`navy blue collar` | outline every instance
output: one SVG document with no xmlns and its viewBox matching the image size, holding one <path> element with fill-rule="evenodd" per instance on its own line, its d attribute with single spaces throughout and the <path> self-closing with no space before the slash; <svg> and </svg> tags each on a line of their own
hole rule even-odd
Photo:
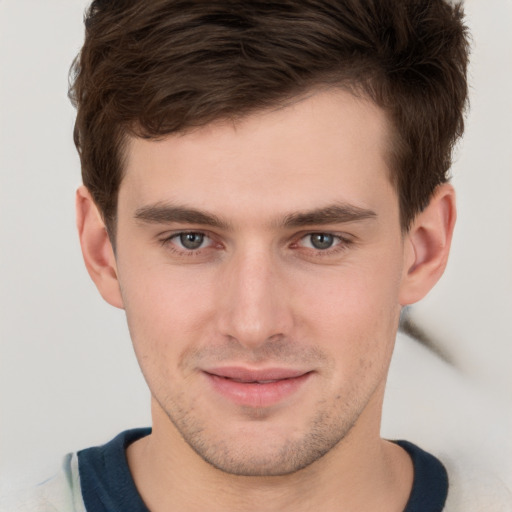
<svg viewBox="0 0 512 512">
<path fill-rule="evenodd" d="M 411 493 L 406 507 L 404 512 L 439 512 L 443 510 L 448 491 L 448 476 L 445 467 L 437 458 L 413 444 L 407 441 L 400 440 L 394 442 L 406 450 L 412 460 L 414 469 L 414 478 Z"/>
<path fill-rule="evenodd" d="M 80 480 L 82 495 L 87 512 L 149 512 L 137 490 L 128 466 L 126 455 L 126 448 L 133 442 L 152 433 L 150 428 L 126 430 L 105 445 L 86 449 L 78 452 L 78 460 Z"/>
<path fill-rule="evenodd" d="M 103 446 L 89 448 L 78 452 L 78 457 L 80 480 L 83 498 L 87 512 L 149 512 L 136 488 L 127 463 L 126 450 L 129 444 L 151 433 L 151 428 L 144 428 L 125 431 Z M 404 512 L 442 512 L 447 495 L 448 487 L 448 478 L 445 468 L 439 460 L 410 442 L 404 441 L 394 441 L 400 446 L 407 451 L 411 458 L 414 466 L 414 478 L 412 490 L 408 503 Z"/>
</svg>

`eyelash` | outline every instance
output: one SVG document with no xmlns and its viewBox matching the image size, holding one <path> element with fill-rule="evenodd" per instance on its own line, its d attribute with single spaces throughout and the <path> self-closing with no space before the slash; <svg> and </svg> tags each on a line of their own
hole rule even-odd
<svg viewBox="0 0 512 512">
<path fill-rule="evenodd" d="M 309 237 L 316 235 L 323 235 L 332 236 L 336 243 L 332 246 L 326 249 L 304 248 L 305 250 L 313 252 L 315 257 L 326 257 L 330 256 L 337 255 L 345 251 L 353 244 L 353 240 L 346 236 L 329 232 L 324 232 L 319 231 L 315 232 L 309 232 L 301 236 L 298 241 L 293 243 L 292 246 L 298 246 L 301 241 Z"/>
<path fill-rule="evenodd" d="M 179 256 L 188 257 L 194 257 L 201 256 L 205 250 L 210 248 L 215 242 L 212 237 L 205 232 L 201 231 L 179 231 L 160 239 L 160 244 Z M 290 248 L 301 248 L 299 244 L 302 240 L 315 235 L 323 235 L 332 236 L 337 242 L 334 246 L 325 249 L 306 248 L 302 247 L 305 251 L 313 252 L 315 257 L 323 257 L 335 255 L 346 251 L 354 242 L 351 238 L 330 232 L 325 232 L 317 231 L 315 232 L 308 232 L 299 236 L 295 241 L 290 244 Z M 172 241 L 184 235 L 200 235 L 211 241 L 208 246 L 199 248 L 194 250 L 185 248 L 181 249 Z M 218 245 L 221 246 L 220 242 Z"/>
<path fill-rule="evenodd" d="M 209 248 L 209 246 L 196 249 L 189 249 L 183 248 L 181 249 L 172 241 L 184 235 L 199 235 L 213 242 L 213 239 L 207 233 L 199 231 L 180 231 L 165 237 L 160 240 L 161 245 L 177 255 L 185 257 L 192 257 L 201 255 L 204 250 Z"/>
</svg>

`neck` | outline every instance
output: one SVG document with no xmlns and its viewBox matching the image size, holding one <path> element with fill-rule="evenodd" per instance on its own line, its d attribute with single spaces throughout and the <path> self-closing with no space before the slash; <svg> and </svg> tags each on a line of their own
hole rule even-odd
<svg viewBox="0 0 512 512">
<path fill-rule="evenodd" d="M 335 511 L 343 504 L 343 510 L 360 511 L 398 512 L 404 509 L 412 486 L 413 470 L 409 456 L 398 446 L 381 439 L 378 432 L 365 426 L 377 423 L 363 416 L 371 413 L 365 412 L 344 439 L 331 451 L 309 466 L 289 475 L 265 477 L 252 477 L 232 475 L 215 468 L 198 456 L 181 437 L 167 418 L 160 418 L 161 411 L 153 411 L 154 421 L 153 433 L 130 446 L 127 452 L 129 465 L 137 488 L 148 508 L 153 512 L 176 510 L 187 512 L 203 510 L 248 512 L 261 511 L 299 512 L 312 510 Z"/>
</svg>

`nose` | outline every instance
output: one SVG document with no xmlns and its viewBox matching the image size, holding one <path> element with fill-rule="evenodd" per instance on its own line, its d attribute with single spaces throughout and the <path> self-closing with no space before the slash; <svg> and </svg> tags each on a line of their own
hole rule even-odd
<svg viewBox="0 0 512 512">
<path fill-rule="evenodd" d="M 226 264 L 220 282 L 218 313 L 219 327 L 222 335 L 237 340 L 239 344 L 249 349 L 253 350 L 272 340 L 289 336 L 293 321 L 290 298 L 287 292 L 286 279 L 271 251 L 248 249 L 233 256 Z"/>
</svg>

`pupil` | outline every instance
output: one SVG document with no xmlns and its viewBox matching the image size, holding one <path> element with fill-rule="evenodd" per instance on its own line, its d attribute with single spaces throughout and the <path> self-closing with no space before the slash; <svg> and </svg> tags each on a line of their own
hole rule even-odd
<svg viewBox="0 0 512 512">
<path fill-rule="evenodd" d="M 191 250 L 198 249 L 202 244 L 204 239 L 204 235 L 197 233 L 185 233 L 180 235 L 180 241 L 183 246 L 187 249 Z"/>
<path fill-rule="evenodd" d="M 317 249 L 327 249 L 331 247 L 334 241 L 334 239 L 333 235 L 327 234 L 313 234 L 315 235 L 311 235 L 311 242 L 313 246 Z"/>
</svg>

